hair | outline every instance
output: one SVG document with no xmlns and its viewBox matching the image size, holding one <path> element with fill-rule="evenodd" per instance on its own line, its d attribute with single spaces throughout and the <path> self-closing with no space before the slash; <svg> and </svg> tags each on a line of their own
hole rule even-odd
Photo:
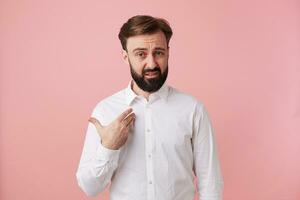
<svg viewBox="0 0 300 200">
<path fill-rule="evenodd" d="M 169 23 L 167 20 L 160 18 L 154 17 L 147 15 L 136 15 L 127 20 L 127 22 L 123 24 L 118 35 L 119 38 L 123 49 L 127 52 L 127 39 L 130 37 L 139 35 L 157 33 L 155 32 L 161 31 L 163 32 L 166 38 L 167 42 L 167 46 L 169 49 L 169 42 L 171 38 L 173 33 Z"/>
</svg>

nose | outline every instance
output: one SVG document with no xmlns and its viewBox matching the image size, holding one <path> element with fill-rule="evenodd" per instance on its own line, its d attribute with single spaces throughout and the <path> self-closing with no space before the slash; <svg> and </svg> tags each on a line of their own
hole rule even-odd
<svg viewBox="0 0 300 200">
<path fill-rule="evenodd" d="M 158 66 L 154 56 L 151 54 L 149 54 L 149 55 L 146 62 L 147 62 L 147 64 L 146 68 L 151 69 L 153 69 Z"/>
</svg>

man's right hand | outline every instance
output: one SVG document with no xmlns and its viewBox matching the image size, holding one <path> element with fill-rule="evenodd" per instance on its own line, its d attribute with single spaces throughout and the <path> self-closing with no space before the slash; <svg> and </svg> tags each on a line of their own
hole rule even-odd
<svg viewBox="0 0 300 200">
<path fill-rule="evenodd" d="M 98 133 L 100 136 L 102 141 L 101 142 L 103 146 L 109 149 L 116 150 L 123 146 L 127 139 L 131 128 L 132 128 L 135 120 L 135 114 L 132 112 L 131 114 L 132 108 L 130 108 L 126 110 L 107 126 L 103 126 L 96 118 L 92 117 L 90 117 L 88 121 L 94 124 L 96 128 Z"/>
</svg>

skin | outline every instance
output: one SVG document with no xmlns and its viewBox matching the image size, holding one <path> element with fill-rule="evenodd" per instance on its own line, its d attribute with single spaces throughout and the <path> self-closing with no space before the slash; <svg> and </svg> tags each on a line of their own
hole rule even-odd
<svg viewBox="0 0 300 200">
<path fill-rule="evenodd" d="M 131 64 L 134 70 L 141 76 L 144 69 L 154 69 L 155 67 L 159 67 L 162 73 L 165 71 L 168 65 L 169 52 L 169 48 L 167 45 L 167 41 L 163 32 L 159 30 L 158 32 L 151 34 L 134 36 L 127 39 L 127 51 L 123 50 L 122 55 L 124 62 L 129 65 Z M 92 117 L 88 120 L 95 125 L 97 131 L 101 138 L 101 142 L 103 146 L 109 149 L 116 150 L 124 145 L 132 128 L 134 124 L 135 119 L 135 115 L 132 111 L 132 108 L 129 108 L 122 113 L 113 121 L 108 125 L 104 126 L 95 118 Z M 144 97 L 148 100 L 151 93 L 144 91 L 133 81 L 132 89 L 136 94 Z M 145 77 L 146 80 L 152 77 Z M 137 49 L 138 48 L 144 48 L 142 49 Z"/>
<path fill-rule="evenodd" d="M 155 33 L 147 35 L 140 35 L 131 37 L 127 39 L 127 51 L 122 50 L 123 59 L 125 63 L 129 65 L 129 61 L 134 69 L 139 75 L 142 75 L 142 71 L 146 69 L 154 69 L 155 66 L 159 67 L 162 73 L 164 72 L 168 64 L 169 52 L 169 47 L 167 46 L 167 42 L 164 33 L 161 31 Z M 138 95 L 142 95 L 148 100 L 149 96 L 151 93 L 144 91 L 133 81 L 132 90 Z M 145 48 L 145 50 L 134 50 L 137 48 Z M 156 49 L 160 47 L 162 49 Z"/>
<path fill-rule="evenodd" d="M 96 118 L 90 117 L 89 122 L 93 123 L 95 126 L 99 135 L 100 135 L 102 145 L 107 148 L 112 150 L 116 150 L 123 146 L 127 139 L 131 128 L 133 127 L 135 118 L 135 114 L 132 112 L 132 108 L 129 108 L 122 113 L 113 121 L 108 125 L 107 126 L 103 126 Z"/>
</svg>

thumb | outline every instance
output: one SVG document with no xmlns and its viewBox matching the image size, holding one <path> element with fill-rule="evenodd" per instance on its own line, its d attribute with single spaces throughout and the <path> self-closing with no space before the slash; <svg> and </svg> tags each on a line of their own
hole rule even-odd
<svg viewBox="0 0 300 200">
<path fill-rule="evenodd" d="M 94 124 L 94 125 L 98 131 L 100 131 L 104 128 L 103 125 L 98 121 L 100 120 L 95 119 L 97 118 L 91 117 L 90 117 L 88 121 Z"/>
</svg>

